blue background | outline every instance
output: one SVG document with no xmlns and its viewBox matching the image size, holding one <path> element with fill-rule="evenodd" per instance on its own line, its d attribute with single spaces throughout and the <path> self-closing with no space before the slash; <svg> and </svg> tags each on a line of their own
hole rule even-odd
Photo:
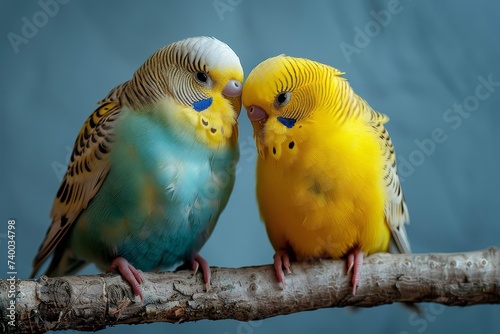
<svg viewBox="0 0 500 334">
<path fill-rule="evenodd" d="M 500 171 L 500 86 L 492 86 L 488 98 L 479 78 L 500 82 L 500 3 L 492 1 L 313 1 L 225 0 L 211 1 L 106 1 L 66 1 L 50 14 L 43 14 L 43 7 L 36 1 L 3 1 L 0 7 L 0 95 L 0 157 L 1 254 L 6 254 L 6 221 L 11 218 L 17 221 L 17 269 L 21 279 L 30 274 L 32 260 L 50 222 L 48 215 L 74 140 L 83 122 L 112 87 L 130 78 L 135 69 L 153 52 L 164 45 L 188 37 L 200 35 L 214 36 L 230 45 L 240 57 L 246 75 L 262 60 L 281 53 L 309 58 L 332 65 L 343 71 L 355 90 L 375 108 L 391 117 L 388 127 L 397 150 L 400 170 L 412 222 L 408 229 L 414 252 L 452 252 L 476 250 L 500 245 L 499 207 Z M 379 332 L 390 333 L 477 333 L 496 332 L 500 326 L 500 305 L 463 308 L 426 304 L 427 318 L 415 319 L 398 304 L 354 311 L 347 309 L 326 309 L 273 318 L 251 323 L 232 321 L 200 321 L 195 323 L 119 326 L 105 331 L 111 333 L 149 332 L 154 333 L 274 333 L 278 331 L 289 333 Z M 213 266 L 236 267 L 271 263 L 273 252 L 258 214 L 254 193 L 255 154 L 250 125 L 243 110 L 240 120 L 242 157 L 234 193 L 212 236 L 201 252 Z M 454 105 L 465 104 L 472 112 L 461 115 L 453 111 Z M 11 41 L 13 34 L 28 37 L 19 46 Z M 27 21 L 38 24 L 37 31 L 22 30 Z M 95 267 L 89 267 L 83 273 L 96 273 Z M 477 88 L 482 95 L 482 100 L 475 98 Z M 6 260 L 0 260 L 1 267 L 6 268 Z"/>
</svg>

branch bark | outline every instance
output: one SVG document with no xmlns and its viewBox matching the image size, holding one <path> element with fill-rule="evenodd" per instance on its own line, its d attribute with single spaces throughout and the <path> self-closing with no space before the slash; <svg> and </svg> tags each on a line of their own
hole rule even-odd
<svg viewBox="0 0 500 334">
<path fill-rule="evenodd" d="M 477 304 L 500 303 L 500 251 L 495 248 L 473 252 L 446 254 L 375 254 L 365 259 L 361 272 L 361 280 L 356 295 L 352 295 L 351 279 L 345 274 L 345 261 L 324 260 L 292 264 L 293 274 L 286 276 L 286 287 L 282 290 L 276 281 L 272 265 L 233 269 L 227 268 L 212 268 L 212 289 L 207 293 L 200 273 L 194 277 L 190 271 L 155 273 L 144 273 L 144 301 L 135 301 L 130 288 L 119 275 L 109 274 L 55 278 L 42 277 L 37 280 L 17 280 L 15 284 L 16 297 L 8 296 L 12 281 L 0 279 L 0 328 L 2 332 L 23 333 L 41 333 L 50 330 L 72 329 L 94 331 L 113 325 L 158 322 L 179 322 L 206 319 L 233 319 L 248 321 L 319 308 L 352 306 L 369 307 L 397 302 L 429 302 L 464 306 Z M 15 303 L 15 322 L 11 322 L 9 307 L 12 299 Z"/>
</svg>

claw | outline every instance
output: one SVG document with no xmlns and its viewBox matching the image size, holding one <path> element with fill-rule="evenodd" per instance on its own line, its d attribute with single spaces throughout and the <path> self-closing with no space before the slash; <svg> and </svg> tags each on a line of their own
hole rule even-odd
<svg viewBox="0 0 500 334">
<path fill-rule="evenodd" d="M 359 285 L 360 275 L 360 271 L 363 263 L 364 255 L 359 248 L 355 248 L 354 250 L 350 251 L 347 257 L 347 272 L 348 276 L 351 272 L 353 272 L 351 281 L 353 286 L 352 292 L 354 296 L 356 294 L 357 286 Z"/>
<path fill-rule="evenodd" d="M 203 273 L 203 275 L 206 289 L 207 293 L 211 288 L 211 271 L 207 261 L 202 257 L 198 254 L 195 254 L 191 259 L 191 266 L 195 276 L 201 266 Z"/>
<path fill-rule="evenodd" d="M 121 257 L 116 257 L 113 261 L 109 267 L 105 272 L 113 272 L 118 271 L 120 274 L 131 286 L 135 296 L 139 296 L 142 302 L 143 298 L 144 300 L 142 290 L 140 286 L 144 281 L 141 275 L 141 271 L 132 266 L 125 258 Z"/>
<path fill-rule="evenodd" d="M 279 250 L 275 253 L 274 258 L 274 265 L 275 273 L 279 283 L 281 283 L 282 287 L 283 290 L 286 286 L 283 268 L 285 268 L 285 269 L 288 275 L 292 273 L 290 267 L 290 258 L 288 252 L 285 250 Z"/>
</svg>

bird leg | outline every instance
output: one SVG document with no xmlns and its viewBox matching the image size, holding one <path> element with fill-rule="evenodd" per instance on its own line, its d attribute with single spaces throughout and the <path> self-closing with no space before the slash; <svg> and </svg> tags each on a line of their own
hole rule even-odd
<svg viewBox="0 0 500 334">
<path fill-rule="evenodd" d="M 144 281 L 141 275 L 141 272 L 131 265 L 125 258 L 121 257 L 116 257 L 113 261 L 109 267 L 105 272 L 111 272 L 118 271 L 123 278 L 131 285 L 134 295 L 139 296 L 143 301 L 143 295 L 142 290 L 140 286 Z"/>
<path fill-rule="evenodd" d="M 195 276 L 198 271 L 198 270 L 200 266 L 203 272 L 203 276 L 207 292 L 210 290 L 211 286 L 211 271 L 207 261 L 201 256 L 198 253 L 194 254 L 190 261 L 191 266 Z"/>
<path fill-rule="evenodd" d="M 352 277 L 352 282 L 353 288 L 352 292 L 354 296 L 355 295 L 357 287 L 359 283 L 360 277 L 360 271 L 363 263 L 364 255 L 361 251 L 359 247 L 352 249 L 348 254 L 347 259 L 347 274 L 349 275 L 352 269 L 353 272 Z"/>
<path fill-rule="evenodd" d="M 273 258 L 274 258 L 274 267 L 276 276 L 278 280 L 281 284 L 283 289 L 285 288 L 285 280 L 283 268 L 285 268 L 287 274 L 291 274 L 292 273 L 290 269 L 290 258 L 288 250 L 284 249 L 279 249 L 275 254 Z"/>
</svg>

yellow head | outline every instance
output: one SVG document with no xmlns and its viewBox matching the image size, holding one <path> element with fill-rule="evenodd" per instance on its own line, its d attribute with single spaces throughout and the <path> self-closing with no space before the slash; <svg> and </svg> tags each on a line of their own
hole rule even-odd
<svg viewBox="0 0 500 334">
<path fill-rule="evenodd" d="M 125 86 L 120 88 L 120 102 L 134 110 L 139 111 L 149 110 L 153 112 L 153 116 L 157 118 L 182 136 L 195 137 L 199 141 L 213 149 L 222 147 L 229 142 L 235 145 L 237 141 L 237 120 L 241 107 L 241 96 L 243 76 L 243 70 L 238 57 L 228 45 L 214 38 L 208 37 L 193 37 L 170 44 L 154 53 L 136 72 L 133 77 Z"/>
<path fill-rule="evenodd" d="M 339 76 L 343 73 L 329 66 L 303 58 L 297 58 L 282 55 L 264 60 L 252 70 L 245 83 L 242 96 L 243 103 L 253 127 L 260 156 L 270 155 L 279 160 L 283 147 L 292 149 L 298 141 L 304 140 L 307 134 L 302 134 L 304 125 L 314 122 L 320 122 L 322 116 L 333 115 L 341 107 L 342 101 L 337 95 L 343 93 L 348 84 Z M 294 138 L 293 142 L 288 142 L 288 138 Z"/>
</svg>

